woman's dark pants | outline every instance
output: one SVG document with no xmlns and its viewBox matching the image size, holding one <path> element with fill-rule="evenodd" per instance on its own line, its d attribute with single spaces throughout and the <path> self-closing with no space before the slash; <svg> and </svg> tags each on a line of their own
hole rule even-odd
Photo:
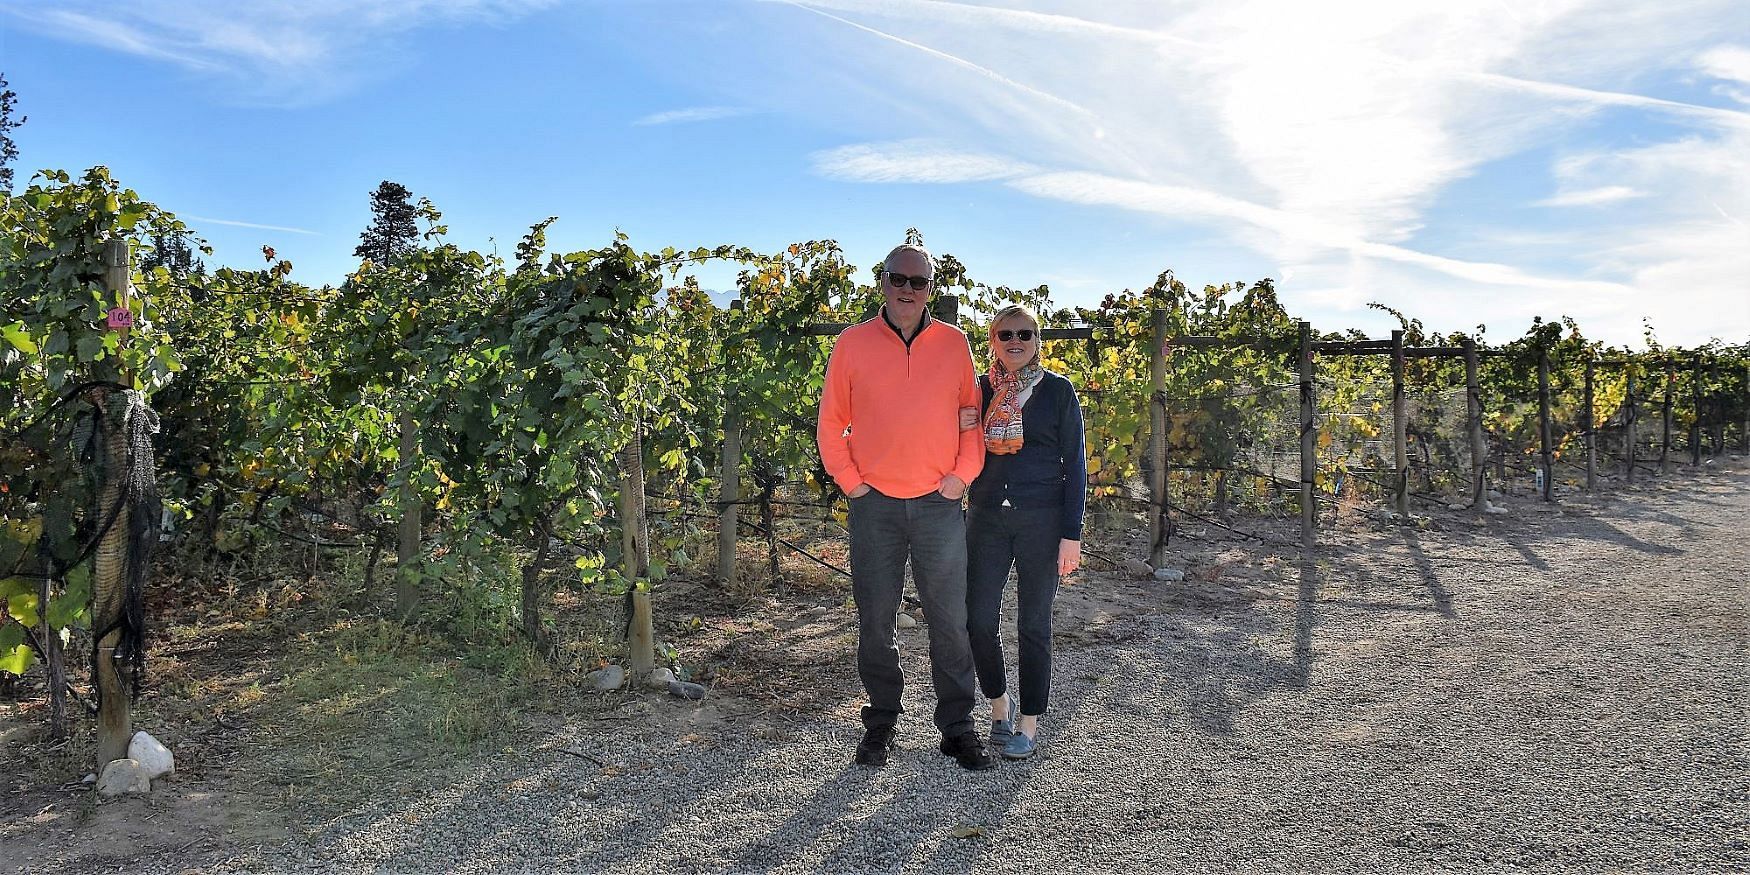
<svg viewBox="0 0 1750 875">
<path fill-rule="evenodd" d="M 973 507 L 968 512 L 968 542 L 967 599 L 968 629 L 977 676 L 985 697 L 994 700 L 1007 692 L 1004 656 L 998 632 L 1002 597 L 1012 566 L 1017 571 L 1017 591 L 1019 646 L 1020 714 L 1043 715 L 1049 707 L 1052 655 L 1052 608 L 1059 581 L 1057 566 L 1061 537 L 1059 508 Z"/>
</svg>

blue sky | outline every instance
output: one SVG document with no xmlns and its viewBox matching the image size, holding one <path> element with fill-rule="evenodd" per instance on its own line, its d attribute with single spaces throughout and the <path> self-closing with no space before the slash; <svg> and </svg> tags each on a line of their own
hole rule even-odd
<svg viewBox="0 0 1750 875">
<path fill-rule="evenodd" d="M 1242 0 L 937 2 L 933 0 L 594 0 L 312 0 L 294 5 L 164 0 L 115 5 L 75 0 L 8 0 L 0 6 L 0 67 L 21 97 L 20 172 L 107 164 L 128 186 L 183 217 L 216 248 L 215 263 L 253 265 L 269 243 L 313 285 L 344 276 L 376 182 L 390 178 L 435 201 L 460 244 L 509 252 L 530 223 L 558 215 L 549 240 L 562 249 L 599 245 L 618 227 L 644 248 L 735 243 L 773 251 L 795 240 L 835 238 L 865 267 L 915 224 L 935 251 L 956 253 L 983 282 L 1023 286 L 1049 282 L 1060 302 L 1085 304 L 1114 289 L 1145 286 L 1166 267 L 1191 284 L 1274 277 L 1288 306 L 1323 330 L 1389 327 L 1365 303 L 1383 301 L 1446 331 L 1487 323 L 1495 340 L 1519 335 L 1533 316 L 1573 315 L 1592 336 L 1638 347 L 1643 316 L 1668 344 L 1750 337 L 1750 7 L 1739 0 L 1296 4 Z M 707 287 L 729 287 L 727 271 L 702 277 Z"/>
</svg>

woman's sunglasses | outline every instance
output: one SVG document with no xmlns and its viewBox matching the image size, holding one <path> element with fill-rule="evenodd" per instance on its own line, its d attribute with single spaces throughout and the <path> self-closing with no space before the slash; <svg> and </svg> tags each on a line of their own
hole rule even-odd
<svg viewBox="0 0 1750 875">
<path fill-rule="evenodd" d="M 1001 342 L 1009 342 L 1017 339 L 1022 342 L 1030 342 L 1035 336 L 1036 332 L 1029 329 L 1012 330 L 1004 329 L 995 332 L 997 339 Z"/>
<path fill-rule="evenodd" d="M 930 277 L 921 275 L 911 276 L 887 270 L 886 275 L 889 282 L 894 288 L 901 288 L 909 284 L 913 290 L 924 290 L 932 281 Z"/>
</svg>

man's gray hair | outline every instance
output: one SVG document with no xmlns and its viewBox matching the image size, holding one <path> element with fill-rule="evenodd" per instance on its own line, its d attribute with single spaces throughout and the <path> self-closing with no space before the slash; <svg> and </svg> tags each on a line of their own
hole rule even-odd
<svg viewBox="0 0 1750 875">
<path fill-rule="evenodd" d="M 883 260 L 883 268 L 885 269 L 897 254 L 908 251 L 920 254 L 929 266 L 929 275 L 933 278 L 935 267 L 933 256 L 922 245 L 906 243 L 894 247 Z"/>
</svg>

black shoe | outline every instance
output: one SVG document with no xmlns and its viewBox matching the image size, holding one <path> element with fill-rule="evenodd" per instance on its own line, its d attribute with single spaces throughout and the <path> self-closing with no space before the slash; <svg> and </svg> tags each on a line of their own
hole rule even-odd
<svg viewBox="0 0 1750 875">
<path fill-rule="evenodd" d="M 863 737 L 856 749 L 855 764 L 878 767 L 887 765 L 890 750 L 895 748 L 896 727 L 890 724 L 871 727 L 867 728 Z"/>
<path fill-rule="evenodd" d="M 995 767 L 995 761 L 990 755 L 976 732 L 969 730 L 956 736 L 943 738 L 940 749 L 943 754 L 955 758 L 961 767 L 970 770 L 985 770 Z"/>
</svg>

